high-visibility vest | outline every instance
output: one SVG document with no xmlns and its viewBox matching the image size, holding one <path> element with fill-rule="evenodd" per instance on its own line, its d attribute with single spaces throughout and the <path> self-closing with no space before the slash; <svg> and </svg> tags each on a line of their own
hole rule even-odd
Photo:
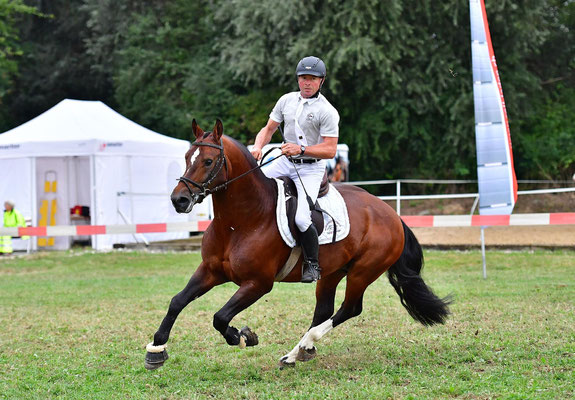
<svg viewBox="0 0 575 400">
<path fill-rule="evenodd" d="M 5 211 L 3 217 L 4 224 L 3 222 L 4 227 L 26 227 L 26 223 L 24 218 L 21 213 L 16 210 L 10 211 Z M 13 253 L 12 240 L 10 236 L 0 236 L 0 253 Z M 25 239 L 28 237 L 23 237 L 21 238 Z"/>
<path fill-rule="evenodd" d="M 11 211 L 5 211 L 4 214 L 4 227 L 26 227 L 26 223 L 24 218 L 20 212 L 14 209 Z"/>
</svg>

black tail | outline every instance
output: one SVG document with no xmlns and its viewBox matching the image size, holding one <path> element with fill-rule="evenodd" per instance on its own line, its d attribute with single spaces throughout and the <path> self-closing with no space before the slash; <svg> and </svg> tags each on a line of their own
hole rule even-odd
<svg viewBox="0 0 575 400">
<path fill-rule="evenodd" d="M 438 298 L 425 283 L 420 274 L 424 262 L 422 249 L 414 234 L 402 220 L 404 230 L 405 240 L 404 248 L 400 257 L 396 263 L 392 265 L 388 271 L 388 277 L 391 284 L 399 296 L 402 304 L 407 310 L 411 317 L 420 322 L 424 325 L 429 326 L 440 323 L 444 323 L 447 317 L 450 313 L 448 306 L 451 302 L 449 297 L 442 299 Z"/>
</svg>

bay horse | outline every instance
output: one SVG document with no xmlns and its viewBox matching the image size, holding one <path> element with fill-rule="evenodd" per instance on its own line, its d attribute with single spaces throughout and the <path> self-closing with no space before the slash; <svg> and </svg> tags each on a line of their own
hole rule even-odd
<svg viewBox="0 0 575 400">
<path fill-rule="evenodd" d="M 223 134 L 223 124 L 217 119 L 212 132 L 204 132 L 194 120 L 191 127 L 196 138 L 185 155 L 186 169 L 170 196 L 177 213 L 187 213 L 208 194 L 212 194 L 214 217 L 203 237 L 201 249 L 202 261 L 183 290 L 172 298 L 167 313 L 147 349 L 145 365 L 148 370 L 160 367 L 168 357 L 166 346 L 171 330 L 180 312 L 192 301 L 203 295 L 215 286 L 231 281 L 238 285 L 239 289 L 213 317 L 213 327 L 221 333 L 229 345 L 242 347 L 258 345 L 258 336 L 247 326 L 239 330 L 229 324 L 236 315 L 253 304 L 273 288 L 274 279 L 290 255 L 291 249 L 281 238 L 276 221 L 277 184 L 262 173 L 253 157 L 242 144 Z M 425 283 L 420 274 L 423 264 L 423 255 L 421 247 L 413 233 L 387 204 L 364 190 L 350 185 L 335 184 L 346 202 L 351 226 L 348 236 L 341 241 L 320 246 L 320 261 L 322 276 L 316 287 L 316 304 L 311 327 L 294 348 L 280 359 L 280 368 L 295 365 L 296 361 L 308 361 L 316 355 L 315 343 L 332 329 L 362 312 L 363 295 L 367 287 L 387 271 L 389 280 L 411 317 L 427 326 L 445 322 L 449 312 L 449 298 L 439 299 Z M 337 286 L 345 276 L 347 280 L 344 302 L 334 315 L 334 304 Z M 301 257 L 296 266 L 282 281 L 287 282 L 299 282 L 301 277 Z"/>
</svg>

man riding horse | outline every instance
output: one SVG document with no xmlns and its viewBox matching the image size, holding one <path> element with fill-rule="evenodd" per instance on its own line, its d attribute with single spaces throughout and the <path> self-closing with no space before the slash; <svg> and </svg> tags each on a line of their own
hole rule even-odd
<svg viewBox="0 0 575 400">
<path fill-rule="evenodd" d="M 270 114 L 268 122 L 258 133 L 251 153 L 259 161 L 262 156 L 262 149 L 269 141 L 280 124 L 284 121 L 285 133 L 285 142 L 281 147 L 282 154 L 288 156 L 280 158 L 262 170 L 267 177 L 289 176 L 295 183 L 298 194 L 298 201 L 295 221 L 300 233 L 300 239 L 304 257 L 304 268 L 301 281 L 308 283 L 317 281 L 320 277 L 318 233 L 312 222 L 309 202 L 315 203 L 326 168 L 326 160 L 336 156 L 339 131 L 339 115 L 337 111 L 320 92 L 326 77 L 326 67 L 323 61 L 317 57 L 309 56 L 299 61 L 296 70 L 296 74 L 300 91 L 285 94 L 278 101 Z"/>
<path fill-rule="evenodd" d="M 325 65 L 317 57 L 306 57 L 298 64 L 297 73 L 300 92 L 285 94 L 277 103 L 266 126 L 258 134 L 255 148 L 250 155 L 243 144 L 225 135 L 222 122 L 217 120 L 212 131 L 204 132 L 194 119 L 192 125 L 194 139 L 185 155 L 186 167 L 171 195 L 172 204 L 178 213 L 188 213 L 208 195 L 212 194 L 214 218 L 204 234 L 201 249 L 202 260 L 184 288 L 171 299 L 168 310 L 151 342 L 146 347 L 145 367 L 151 370 L 161 367 L 168 358 L 167 345 L 171 330 L 181 311 L 190 303 L 216 286 L 232 281 L 238 286 L 237 291 L 213 317 L 213 325 L 230 346 L 256 346 L 259 342 L 257 334 L 247 326 L 238 329 L 229 324 L 237 315 L 252 305 L 273 289 L 275 282 L 311 282 L 319 278 L 319 257 L 322 262 L 322 278 L 316 284 L 316 305 L 311 326 L 295 347 L 280 359 L 280 368 L 295 366 L 296 361 L 310 361 L 316 354 L 315 343 L 336 327 L 362 313 L 365 290 L 385 272 L 407 311 L 416 320 L 427 326 L 444 322 L 449 313 L 449 299 L 438 298 L 422 279 L 423 252 L 414 234 L 389 205 L 362 189 L 351 185 L 334 185 L 330 192 L 337 193 L 348 206 L 349 230 L 345 237 L 324 245 L 318 253 L 317 233 L 311 222 L 306 192 L 315 202 L 327 159 L 336 155 L 339 115 L 318 91 L 325 78 Z M 297 226 L 303 232 L 302 245 L 308 270 L 303 278 L 301 269 L 295 268 L 280 278 L 280 273 L 290 259 L 293 250 L 283 239 L 277 223 L 277 209 L 280 187 L 277 181 L 264 175 L 254 158 L 261 158 L 261 149 L 269 140 L 281 121 L 285 122 L 287 137 L 281 151 L 288 157 L 278 157 L 267 174 L 292 176 L 299 192 Z M 345 277 L 346 281 L 344 300 L 336 312 L 335 302 L 338 285 Z"/>
</svg>

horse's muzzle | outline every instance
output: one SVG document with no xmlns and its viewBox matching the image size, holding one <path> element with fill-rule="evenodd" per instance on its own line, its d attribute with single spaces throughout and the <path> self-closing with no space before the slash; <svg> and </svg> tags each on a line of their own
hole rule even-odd
<svg viewBox="0 0 575 400">
<path fill-rule="evenodd" d="M 185 194 L 177 194 L 179 195 L 172 194 L 171 199 L 173 205 L 175 209 L 178 213 L 189 213 L 192 209 L 194 205 L 202 202 L 204 198 L 203 194 L 197 193 L 189 195 Z"/>
</svg>

